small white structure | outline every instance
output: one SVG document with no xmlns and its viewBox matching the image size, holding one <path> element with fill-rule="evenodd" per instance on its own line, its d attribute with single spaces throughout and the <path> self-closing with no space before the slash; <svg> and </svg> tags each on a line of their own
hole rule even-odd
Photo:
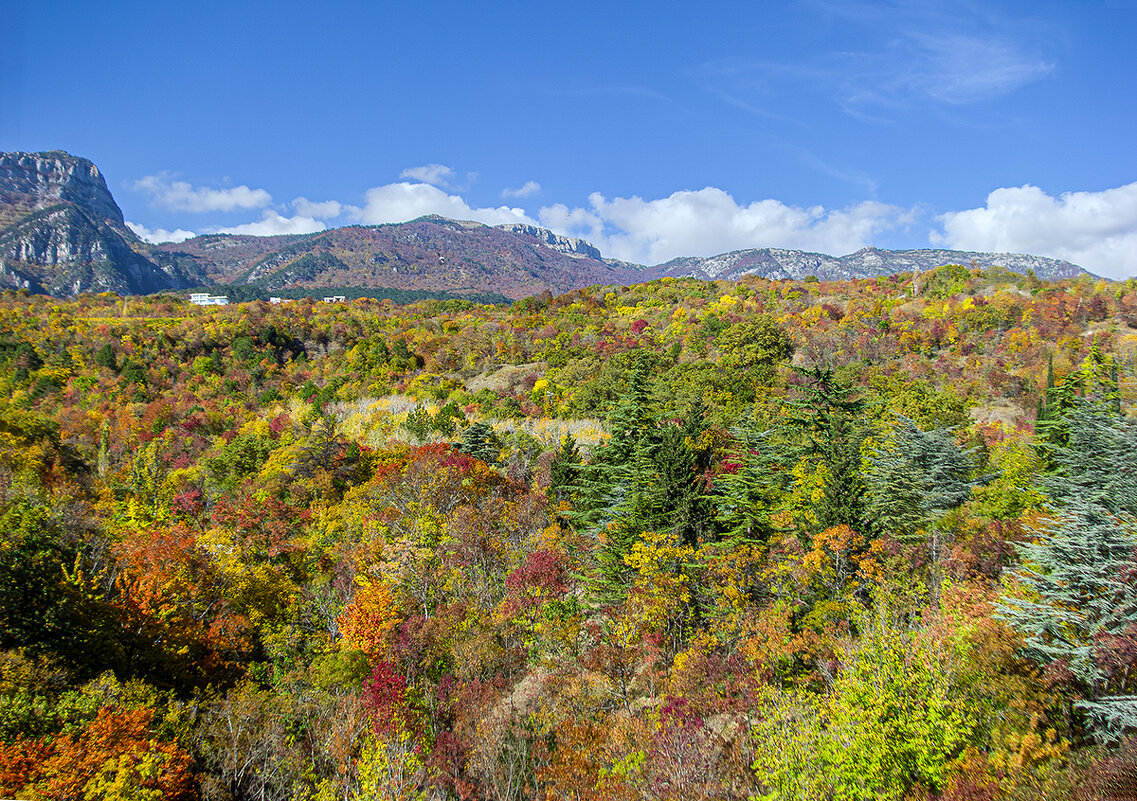
<svg viewBox="0 0 1137 801">
<path fill-rule="evenodd" d="M 278 297 L 273 296 L 269 298 L 270 305 L 271 304 L 291 303 L 291 299 L 285 299 Z"/>
<path fill-rule="evenodd" d="M 191 304 L 203 306 L 214 305 L 228 305 L 228 300 L 226 296 L 213 296 L 207 293 L 191 293 L 190 298 Z"/>
<path fill-rule="evenodd" d="M 329 296 L 323 297 L 323 302 L 328 303 L 346 303 L 346 296 L 338 295 L 340 296 Z"/>
</svg>

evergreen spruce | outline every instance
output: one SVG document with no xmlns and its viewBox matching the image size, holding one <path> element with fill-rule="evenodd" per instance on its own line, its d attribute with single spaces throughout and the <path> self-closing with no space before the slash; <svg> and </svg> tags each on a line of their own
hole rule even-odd
<svg viewBox="0 0 1137 801">
<path fill-rule="evenodd" d="M 1038 541 L 1019 545 L 1021 565 L 1014 575 L 1018 583 L 1028 591 L 1024 597 L 1004 597 L 998 614 L 1023 636 L 1029 657 L 1043 666 L 1062 661 L 1085 694 L 1079 705 L 1087 714 L 1095 736 L 1104 741 L 1116 740 L 1125 730 L 1137 729 L 1137 695 L 1128 694 L 1136 688 L 1126 685 L 1124 671 L 1110 671 L 1103 667 L 1111 662 L 1104 651 L 1114 642 L 1132 640 L 1128 630 L 1137 625 L 1137 571 L 1133 556 L 1137 543 L 1137 531 L 1098 505 L 1079 499 L 1067 503 L 1062 513 L 1045 531 L 1038 532 Z"/>
<path fill-rule="evenodd" d="M 683 544 L 695 547 L 710 537 L 713 514 L 709 496 L 703 480 L 703 475 L 709 466 L 710 450 L 699 446 L 705 427 L 705 408 L 700 402 L 689 411 L 682 425 L 671 424 L 660 429 L 657 447 L 653 455 L 651 469 L 652 475 L 646 486 L 643 508 L 644 516 L 635 523 L 640 531 L 670 532 Z"/>
<path fill-rule="evenodd" d="M 649 390 L 651 376 L 647 354 L 640 353 L 630 377 L 628 388 L 612 417 L 612 436 L 604 455 L 609 486 L 606 498 L 608 502 L 602 527 L 600 547 L 597 554 L 598 572 L 592 588 L 596 598 L 605 604 L 613 604 L 623 599 L 631 579 L 632 570 L 624 560 L 644 530 L 644 524 L 653 517 L 654 499 L 650 491 L 654 476 L 654 459 L 659 443 L 659 431 L 650 405 Z"/>
<path fill-rule="evenodd" d="M 1113 398 L 1095 398 L 1076 403 L 1067 421 L 1066 447 L 1054 449 L 1055 474 L 1046 479 L 1048 492 L 1057 503 L 1065 503 L 1080 498 L 1102 507 L 1112 514 L 1137 517 L 1137 419 L 1118 416 Z"/>
<path fill-rule="evenodd" d="M 611 416 L 611 431 L 609 439 L 594 452 L 589 462 L 580 468 L 576 485 L 571 488 L 578 502 L 571 518 L 578 531 L 598 531 L 626 514 L 628 504 L 634 502 L 637 473 L 642 475 L 647 454 L 653 451 L 656 443 L 657 427 L 649 404 L 648 389 L 649 373 L 645 359 L 640 357 L 629 378 L 628 386 Z"/>
<path fill-rule="evenodd" d="M 869 527 L 883 533 L 891 533 L 902 539 L 911 538 L 921 529 L 926 530 L 947 512 L 967 501 L 975 484 L 969 477 L 972 467 L 970 454 L 959 447 L 949 428 L 922 431 L 908 418 L 898 415 L 898 423 L 888 443 L 877 452 L 865 477 L 866 491 L 866 522 Z"/>
<path fill-rule="evenodd" d="M 569 518 L 578 530 L 592 532 L 597 538 L 596 569 L 589 587 L 595 599 L 606 606 L 623 600 L 633 573 L 625 560 L 634 545 L 647 532 L 672 533 L 682 542 L 694 546 L 710 536 L 711 505 L 701 478 L 710 465 L 711 451 L 699 445 L 706 426 L 704 405 L 698 404 L 689 411 L 683 424 L 659 425 L 651 408 L 649 392 L 651 376 L 648 359 L 641 353 L 629 377 L 627 388 L 613 413 L 611 437 L 588 464 L 580 466 L 576 483 L 571 490 L 578 503 Z"/>
<path fill-rule="evenodd" d="M 550 467 L 550 482 L 548 492 L 550 500 L 556 503 L 564 502 L 570 499 L 573 493 L 573 489 L 579 481 L 583 459 L 575 439 L 571 434 L 567 434 L 562 439 L 560 446 L 554 455 Z"/>
<path fill-rule="evenodd" d="M 707 429 L 707 406 L 700 399 L 687 412 L 673 449 L 661 448 L 658 470 L 662 480 L 658 487 L 670 501 L 669 528 L 682 543 L 695 547 L 713 537 L 713 503 L 704 477 L 710 470 L 714 454 L 712 448 L 704 442 Z"/>
<path fill-rule="evenodd" d="M 490 464 L 496 464 L 499 460 L 501 445 L 500 439 L 489 424 L 481 421 L 472 424 L 464 431 L 458 450 L 467 455 Z"/>
<path fill-rule="evenodd" d="M 736 467 L 735 472 L 725 472 L 716 477 L 715 486 L 718 523 L 722 526 L 724 541 L 729 547 L 739 544 L 767 544 L 777 529 L 771 519 L 788 486 L 788 474 L 784 467 L 782 455 L 775 445 L 772 430 L 761 430 L 749 419 L 731 430 L 735 442 L 727 457 L 728 462 Z"/>
<path fill-rule="evenodd" d="M 1076 706 L 1084 712 L 1091 731 L 1099 741 L 1110 742 L 1137 728 L 1137 678 L 1132 653 L 1137 644 L 1137 554 L 1137 421 L 1112 415 L 1110 401 L 1098 399 L 1075 404 L 1071 413 L 1062 421 L 1068 445 L 1051 450 L 1058 472 L 1046 482 L 1059 513 L 1034 541 L 1019 546 L 1020 566 L 1013 575 L 1024 592 L 1002 598 L 998 614 L 1024 637 L 1029 657 L 1043 665 L 1062 662 L 1075 679 L 1083 696 Z"/>
<path fill-rule="evenodd" d="M 838 380 L 832 369 L 815 367 L 810 369 L 794 368 L 808 380 L 800 399 L 786 402 L 790 410 L 790 425 L 799 432 L 801 455 L 818 460 L 827 468 L 829 474 L 824 489 L 824 495 L 815 510 L 820 531 L 838 525 L 847 525 L 855 529 L 861 528 L 864 515 L 864 484 L 861 474 L 861 446 L 867 434 L 863 416 L 866 402 L 855 394 L 854 388 Z"/>
<path fill-rule="evenodd" d="M 1052 356 L 1048 365 L 1047 389 L 1040 400 L 1035 426 L 1038 447 L 1050 473 L 1057 469 L 1056 451 L 1068 446 L 1070 437 L 1069 420 L 1081 400 L 1089 396 L 1097 399 L 1097 403 L 1107 405 L 1114 415 L 1120 415 L 1119 373 L 1111 356 L 1104 356 L 1096 344 L 1079 366 L 1067 376 L 1061 384 L 1055 385 Z"/>
<path fill-rule="evenodd" d="M 94 360 L 96 365 L 107 368 L 111 370 L 117 370 L 117 363 L 114 351 L 110 343 L 105 343 L 96 354 Z"/>
</svg>

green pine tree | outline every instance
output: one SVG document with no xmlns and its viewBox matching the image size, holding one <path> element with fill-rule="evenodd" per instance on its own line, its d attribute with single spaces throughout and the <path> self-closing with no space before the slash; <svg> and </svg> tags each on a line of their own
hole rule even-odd
<svg viewBox="0 0 1137 801">
<path fill-rule="evenodd" d="M 1018 545 L 1020 564 L 1013 576 L 1020 590 L 1001 599 L 998 615 L 1024 637 L 1027 655 L 1042 666 L 1061 661 L 1075 678 L 1082 697 L 1075 705 L 1085 714 L 1090 730 L 1099 741 L 1109 742 L 1137 729 L 1137 678 L 1130 653 L 1137 643 L 1137 537 L 1137 421 L 1115 415 L 1111 401 L 1099 398 L 1076 403 L 1065 419 L 1067 444 L 1050 450 L 1057 470 L 1045 483 L 1059 512 L 1032 542 Z"/>
<path fill-rule="evenodd" d="M 570 519 L 578 530 L 598 532 L 619 518 L 627 518 L 629 505 L 639 504 L 636 499 L 637 489 L 649 479 L 645 465 L 656 446 L 658 432 L 648 394 L 650 371 L 645 357 L 641 355 L 629 377 L 628 385 L 609 419 L 610 438 L 595 451 L 589 461 L 579 471 L 576 484 L 571 488 L 577 502 Z"/>
<path fill-rule="evenodd" d="M 788 487 L 788 474 L 784 466 L 784 457 L 775 442 L 773 429 L 760 430 L 753 420 L 748 419 L 730 431 L 735 441 L 727 456 L 726 463 L 734 467 L 734 472 L 724 472 L 715 479 L 716 520 L 722 528 L 724 541 L 729 547 L 738 544 L 766 544 L 779 528 L 771 520 Z"/>
<path fill-rule="evenodd" d="M 867 435 L 864 413 L 866 403 L 851 385 L 839 380 L 832 369 L 817 367 L 794 369 L 806 379 L 801 399 L 785 401 L 789 411 L 788 437 L 797 439 L 800 456 L 820 461 L 829 470 L 823 497 L 815 509 L 820 531 L 841 524 L 856 529 L 862 528 L 865 489 L 861 471 L 861 446 Z"/>
<path fill-rule="evenodd" d="M 967 501 L 976 482 L 969 478 L 973 466 L 968 452 L 958 446 L 949 428 L 922 431 L 908 418 L 898 415 L 898 423 L 887 443 L 871 459 L 871 467 L 865 475 L 866 495 L 866 522 L 869 528 L 896 535 L 902 539 L 910 538 L 920 529 L 926 530 L 946 513 Z"/>
<path fill-rule="evenodd" d="M 654 501 L 650 492 L 654 474 L 654 459 L 659 443 L 659 432 L 650 403 L 649 392 L 651 373 L 647 354 L 640 353 L 629 378 L 628 387 L 611 417 L 612 435 L 601 455 L 598 473 L 592 475 L 603 482 L 593 488 L 601 491 L 597 532 L 600 543 L 597 553 L 597 571 L 591 586 L 592 594 L 603 604 L 613 604 L 623 599 L 633 572 L 624 560 L 644 529 L 643 525 L 653 514 Z"/>
<path fill-rule="evenodd" d="M 1131 521 L 1125 523 L 1100 506 L 1082 499 L 1067 501 L 1061 513 L 1045 530 L 1037 532 L 1037 541 L 1018 545 L 1021 564 L 1012 576 L 1025 593 L 1003 597 L 997 614 L 1025 639 L 1027 656 L 1043 666 L 1062 661 L 1078 683 L 1083 699 L 1076 705 L 1086 714 L 1091 730 L 1100 741 L 1112 741 L 1127 731 L 1137 730 L 1137 687 L 1128 671 L 1109 670 L 1111 643 L 1128 641 L 1132 645 L 1132 630 L 1137 624 L 1137 566 L 1133 555 L 1137 545 L 1137 531 Z"/>
<path fill-rule="evenodd" d="M 641 477 L 636 486 L 641 488 L 631 502 L 627 517 L 628 524 L 640 532 L 671 532 L 683 543 L 694 547 L 711 536 L 713 517 L 710 501 L 703 477 L 711 463 L 712 451 L 703 441 L 706 428 L 706 405 L 697 401 L 687 412 L 682 422 L 670 422 L 656 429 L 652 447 L 641 450 L 634 468 Z"/>
<path fill-rule="evenodd" d="M 501 445 L 500 439 L 489 424 L 481 421 L 472 424 L 464 431 L 458 450 L 467 455 L 490 464 L 497 464 L 499 460 Z"/>
<path fill-rule="evenodd" d="M 1113 398 L 1095 397 L 1075 404 L 1067 419 L 1066 447 L 1054 449 L 1055 473 L 1046 480 L 1048 492 L 1058 504 L 1080 498 L 1102 507 L 1113 515 L 1137 517 L 1137 419 L 1119 416 Z"/>
<path fill-rule="evenodd" d="M 97 366 L 105 367 L 111 370 L 117 370 L 117 360 L 112 346 L 106 342 L 95 355 L 94 362 Z"/>
<path fill-rule="evenodd" d="M 611 436 L 588 463 L 575 470 L 575 483 L 567 487 L 576 503 L 568 518 L 579 531 L 589 532 L 597 538 L 596 567 L 589 586 L 594 598 L 603 604 L 619 603 L 626 593 L 633 572 L 625 560 L 635 543 L 647 532 L 673 532 L 680 541 L 694 546 L 710 536 L 713 516 L 703 477 L 713 456 L 709 447 L 702 443 L 706 424 L 706 407 L 696 402 L 681 424 L 658 425 L 649 392 L 652 375 L 648 354 L 640 354 L 628 378 L 627 386 L 610 418 Z"/>
<path fill-rule="evenodd" d="M 1110 407 L 1114 414 L 1120 414 L 1120 398 L 1118 369 L 1111 356 L 1103 355 L 1095 344 L 1077 369 L 1068 374 L 1062 383 L 1055 385 L 1052 356 L 1048 368 L 1047 388 L 1039 403 L 1039 412 L 1035 422 L 1036 444 L 1044 461 L 1048 472 L 1054 472 L 1059 465 L 1055 452 L 1069 445 L 1070 432 L 1068 418 L 1074 411 L 1080 400 L 1090 396 Z"/>
<path fill-rule="evenodd" d="M 579 480 L 583 459 L 575 438 L 570 434 L 566 434 L 562 439 L 560 446 L 554 456 L 550 465 L 550 480 L 548 494 L 551 501 L 558 503 L 569 500 Z"/>
</svg>

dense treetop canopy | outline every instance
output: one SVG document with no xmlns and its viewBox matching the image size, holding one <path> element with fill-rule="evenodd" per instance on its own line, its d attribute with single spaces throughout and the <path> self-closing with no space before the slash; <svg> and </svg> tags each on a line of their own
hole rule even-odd
<svg viewBox="0 0 1137 801">
<path fill-rule="evenodd" d="M 178 297 L 90 295 L 69 302 L 7 291 L 0 298 L 0 794 L 34 798 L 605 798 L 977 798 L 1106 797 L 1135 780 L 1137 653 L 1134 402 L 1137 398 L 1137 285 L 1081 279 L 1052 284 L 1012 273 L 953 267 L 931 274 L 842 283 L 666 279 L 636 286 L 597 287 L 496 306 L 456 301 L 190 305 Z"/>
</svg>

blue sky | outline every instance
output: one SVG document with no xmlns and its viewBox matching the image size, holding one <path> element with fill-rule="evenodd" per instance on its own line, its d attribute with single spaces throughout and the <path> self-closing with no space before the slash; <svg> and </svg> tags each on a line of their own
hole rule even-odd
<svg viewBox="0 0 1137 801">
<path fill-rule="evenodd" d="M 1110 278 L 1137 275 L 1137 0 L 838 2 L 834 0 L 769 0 L 765 2 L 465 3 L 118 2 L 107 3 L 7 0 L 5 47 L 0 50 L 0 150 L 62 149 L 94 160 L 135 230 L 153 239 L 217 231 L 272 233 L 404 220 L 429 212 L 493 223 L 522 219 L 590 239 L 609 256 L 647 263 L 749 247 L 792 247 L 841 255 L 867 245 L 1027 252 L 1065 258 Z"/>
</svg>

